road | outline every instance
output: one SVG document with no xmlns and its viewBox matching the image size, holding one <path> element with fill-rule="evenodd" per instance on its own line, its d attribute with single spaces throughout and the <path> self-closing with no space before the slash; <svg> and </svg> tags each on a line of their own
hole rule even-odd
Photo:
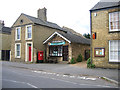
<svg viewBox="0 0 120 90">
<path fill-rule="evenodd" d="M 113 83 L 111 83 L 109 82 L 96 77 L 75 76 L 65 75 L 58 73 L 41 71 L 33 70 L 25 68 L 14 67 L 10 66 L 2 65 L 2 88 L 117 88 L 117 85 Z"/>
</svg>

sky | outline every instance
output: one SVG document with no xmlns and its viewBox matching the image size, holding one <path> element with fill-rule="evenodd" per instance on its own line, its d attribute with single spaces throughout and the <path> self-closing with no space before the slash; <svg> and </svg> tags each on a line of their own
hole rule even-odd
<svg viewBox="0 0 120 90">
<path fill-rule="evenodd" d="M 5 24 L 5 26 L 10 27 L 13 25 L 13 24 L 17 19 L 20 15 L 22 13 L 24 13 L 31 16 L 37 17 L 37 10 L 40 8 L 44 8 L 44 6 L 47 10 L 47 20 L 54 23 L 58 24 L 61 28 L 62 27 L 64 26 L 72 29 L 79 33 L 83 34 L 86 33 L 90 33 L 90 14 L 89 10 L 98 2 L 101 0 L 3 0 L 1 1 L 0 10 L 0 20 L 4 20 Z"/>
</svg>

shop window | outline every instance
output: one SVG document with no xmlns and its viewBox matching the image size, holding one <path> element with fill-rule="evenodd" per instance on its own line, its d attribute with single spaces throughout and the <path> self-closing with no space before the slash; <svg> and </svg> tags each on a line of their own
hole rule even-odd
<svg viewBox="0 0 120 90">
<path fill-rule="evenodd" d="M 62 46 L 50 46 L 49 49 L 49 56 L 62 56 Z"/>
<path fill-rule="evenodd" d="M 110 40 L 109 43 L 109 62 L 120 62 L 120 40 Z"/>
</svg>

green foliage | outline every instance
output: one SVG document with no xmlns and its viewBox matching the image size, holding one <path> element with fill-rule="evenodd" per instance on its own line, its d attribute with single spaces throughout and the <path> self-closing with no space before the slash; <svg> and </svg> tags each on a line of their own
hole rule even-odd
<svg viewBox="0 0 120 90">
<path fill-rule="evenodd" d="M 91 59 L 90 57 L 87 61 L 87 67 L 90 68 L 95 68 L 95 65 L 91 63 Z"/>
<path fill-rule="evenodd" d="M 72 58 L 70 63 L 73 64 L 75 64 L 75 62 L 74 58 Z"/>
<path fill-rule="evenodd" d="M 82 62 L 82 56 L 83 55 L 79 54 L 76 60 L 78 62 Z"/>
<path fill-rule="evenodd" d="M 88 39 L 90 39 L 91 35 L 88 33 L 89 34 L 85 34 L 87 33 L 83 34 L 84 37 Z"/>
</svg>

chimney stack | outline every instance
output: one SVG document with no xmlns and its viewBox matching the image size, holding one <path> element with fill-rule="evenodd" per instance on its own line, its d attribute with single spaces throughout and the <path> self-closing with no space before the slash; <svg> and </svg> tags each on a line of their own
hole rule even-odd
<svg viewBox="0 0 120 90">
<path fill-rule="evenodd" d="M 38 10 L 37 14 L 39 19 L 44 20 L 42 21 L 47 21 L 47 15 L 46 17 L 47 13 L 47 11 L 46 13 L 47 9 L 45 7 L 43 8 Z"/>
</svg>

